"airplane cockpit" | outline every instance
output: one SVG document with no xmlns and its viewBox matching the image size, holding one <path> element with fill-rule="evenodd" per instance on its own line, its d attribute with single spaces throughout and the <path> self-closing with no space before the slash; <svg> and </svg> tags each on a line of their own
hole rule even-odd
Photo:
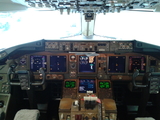
<svg viewBox="0 0 160 120">
<path fill-rule="evenodd" d="M 158 37 L 158 26 L 157 22 L 159 21 L 158 13 L 153 13 L 158 11 L 159 7 L 159 1 L 120 1 L 78 0 L 74 1 L 46 0 L 26 0 L 20 3 L 16 3 L 22 1 L 7 0 L 7 2 L 0 0 L 0 34 L 1 43 L 0 56 L 0 120 L 160 120 L 160 55 L 159 57 L 160 49 L 158 39 L 154 39 L 154 36 Z M 140 36 L 140 40 L 128 38 L 134 37 L 139 33 L 147 36 L 142 41 Z M 153 16 L 154 22 L 148 23 L 147 19 L 151 12 L 155 15 Z M 135 26 L 134 22 L 139 22 L 141 26 Z M 133 18 L 133 14 L 139 17 L 139 20 Z M 128 24 L 121 23 L 126 19 L 128 20 Z M 144 17 L 147 22 L 140 20 Z M 141 31 L 146 27 L 147 31 Z M 57 12 L 52 12 L 58 10 L 60 18 Z M 20 10 L 22 13 L 15 13 Z M 28 13 L 25 9 L 30 9 Z M 126 38 L 121 38 L 123 34 Z M 144 41 L 149 37 L 149 41 Z M 121 14 L 125 16 L 120 18 Z M 17 25 L 11 25 L 12 22 Z M 117 32 L 120 34 L 116 37 Z M 68 16 L 72 17 L 68 20 Z M 138 6 L 136 2 L 140 3 Z M 125 17 L 127 14 L 129 18 Z M 76 25 L 78 21 L 80 24 Z M 69 32 L 70 29 L 73 33 Z M 78 19 L 76 18 L 78 13 Z M 21 24 L 21 19 L 23 24 Z M 127 33 L 129 37 L 127 38 Z"/>
</svg>

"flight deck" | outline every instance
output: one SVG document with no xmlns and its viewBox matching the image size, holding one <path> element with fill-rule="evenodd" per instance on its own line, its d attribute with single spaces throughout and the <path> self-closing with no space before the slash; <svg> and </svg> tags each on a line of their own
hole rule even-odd
<svg viewBox="0 0 160 120">
<path fill-rule="evenodd" d="M 136 41 L 70 41 L 42 40 L 38 41 L 13 47 L 5 50 L 0 53 L 1 64 L 0 67 L 0 76 L 1 82 L 0 91 L 3 96 L 1 101 L 8 101 L 10 93 L 12 93 L 12 88 L 19 86 L 22 91 L 27 91 L 29 96 L 26 96 L 22 99 L 27 99 L 31 102 L 30 105 L 33 109 L 36 103 L 32 93 L 36 93 L 37 91 L 36 97 L 38 98 L 36 101 L 45 99 L 45 96 L 49 97 L 50 99 L 59 100 L 58 115 L 59 120 L 117 120 L 117 106 L 123 102 L 123 94 L 118 93 L 125 88 L 119 86 L 115 87 L 116 82 L 122 82 L 132 83 L 133 78 L 133 74 L 135 70 L 139 70 L 139 76 L 137 76 L 135 80 L 138 84 L 142 84 L 143 77 L 146 72 L 160 72 L 160 61 L 158 57 L 151 52 L 147 52 L 151 49 L 148 49 L 148 44 Z M 142 89 L 136 89 L 133 85 L 129 84 L 128 87 L 131 92 L 140 92 Z M 149 46 L 149 47 L 153 47 L 153 52 L 159 51 L 158 47 L 154 46 Z M 156 92 L 156 88 L 151 90 L 154 94 Z M 8 106 L 8 102 L 6 102 L 5 105 Z"/>
</svg>

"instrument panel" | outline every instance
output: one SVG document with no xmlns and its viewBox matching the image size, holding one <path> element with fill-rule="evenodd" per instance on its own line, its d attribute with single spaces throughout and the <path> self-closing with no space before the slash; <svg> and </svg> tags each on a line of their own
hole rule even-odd
<svg viewBox="0 0 160 120">
<path fill-rule="evenodd" d="M 22 56 L 19 58 L 15 60 L 17 64 L 16 70 L 29 70 L 33 72 L 36 77 L 39 69 L 39 68 L 43 67 L 45 71 L 46 75 L 46 80 L 54 80 L 73 79 L 88 76 L 95 77 L 99 79 L 111 79 L 113 75 L 131 76 L 135 69 L 138 69 L 141 75 L 142 75 L 146 72 L 159 72 L 160 70 L 160 61 L 157 59 L 153 57 L 146 55 L 131 53 L 127 53 L 119 55 L 117 55 L 110 53 L 99 53 L 95 56 L 91 56 L 91 55 L 87 56 L 86 53 L 79 55 L 75 53 L 62 53 L 42 52 L 38 52 L 40 53 L 29 54 Z"/>
<path fill-rule="evenodd" d="M 90 78 L 84 77 L 86 78 L 70 79 L 66 79 L 64 80 L 63 91 L 63 98 L 69 98 L 76 99 L 85 95 L 90 92 L 91 93 L 97 95 L 100 99 L 109 98 L 109 99 L 113 98 L 112 87 L 111 81 L 109 80 L 98 80 L 95 78 Z"/>
<path fill-rule="evenodd" d="M 111 110 L 115 116 L 117 115 L 116 102 L 118 102 L 113 99 L 123 101 L 123 98 L 118 97 L 122 95 L 123 91 L 118 91 L 125 86 L 119 87 L 119 82 L 126 83 L 128 88 L 132 90 L 132 86 L 129 84 L 132 80 L 132 76 L 135 69 L 138 69 L 140 74 L 136 79 L 137 82 L 141 83 L 142 80 L 145 73 L 150 72 L 160 72 L 160 61 L 156 55 L 151 53 L 148 53 L 147 50 L 149 51 L 148 47 L 139 42 L 133 41 L 85 41 L 66 41 L 55 41 L 43 40 L 39 42 L 34 42 L 33 47 L 32 44 L 26 44 L 13 49 L 8 50 L 8 56 L 2 60 L 7 59 L 6 65 L 2 65 L 1 69 L 2 73 L 0 77 L 9 79 L 11 85 L 20 85 L 23 90 L 29 90 L 23 87 L 29 84 L 35 86 L 35 91 L 41 91 L 43 95 L 48 89 L 51 96 L 51 98 L 60 100 L 59 114 L 60 118 L 63 114 L 65 119 L 68 116 L 75 118 L 80 114 L 87 118 L 92 119 L 98 113 L 103 113 L 104 117 L 109 115 Z M 2 86 L 1 93 L 9 93 L 10 88 L 8 82 L 5 81 Z M 98 104 L 94 105 L 94 107 L 90 107 L 90 103 L 97 102 L 97 100 L 102 100 L 102 112 L 98 112 L 100 107 Z M 25 74 L 30 79 L 19 79 L 19 76 L 24 76 Z M 113 105 L 109 108 L 115 108 L 113 109 L 109 109 L 108 105 Z M 68 108 L 66 113 L 66 102 Z M 79 105 L 76 104 L 78 100 Z M 6 75 L 3 74 L 5 71 Z M 70 101 L 70 104 L 67 102 Z M 7 74 L 9 77 L 7 78 Z"/>
</svg>

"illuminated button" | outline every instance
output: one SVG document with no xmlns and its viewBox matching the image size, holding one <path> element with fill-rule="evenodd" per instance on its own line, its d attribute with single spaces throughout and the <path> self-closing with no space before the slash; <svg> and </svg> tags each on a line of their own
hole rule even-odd
<svg viewBox="0 0 160 120">
<path fill-rule="evenodd" d="M 50 76 L 47 76 L 47 79 L 50 79 Z"/>
<path fill-rule="evenodd" d="M 10 87 L 7 85 L 4 87 L 7 89 Z"/>
<path fill-rule="evenodd" d="M 4 105 L 4 101 L 0 101 L 0 107 L 1 109 Z"/>
<path fill-rule="evenodd" d="M 2 88 L 3 90 L 5 87 L 5 85 L 3 85 Z"/>
<path fill-rule="evenodd" d="M 0 76 L 0 80 L 3 80 L 3 78 L 4 77 Z"/>
<path fill-rule="evenodd" d="M 63 76 L 62 75 L 58 75 L 58 79 L 63 79 Z"/>
<path fill-rule="evenodd" d="M 5 93 L 8 93 L 8 90 L 5 90 Z"/>
</svg>

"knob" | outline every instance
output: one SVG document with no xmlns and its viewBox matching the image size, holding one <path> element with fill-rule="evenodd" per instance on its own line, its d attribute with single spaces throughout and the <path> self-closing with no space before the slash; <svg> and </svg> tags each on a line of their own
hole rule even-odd
<svg viewBox="0 0 160 120">
<path fill-rule="evenodd" d="M 0 101 L 0 107 L 1 109 L 4 105 L 4 101 Z"/>
</svg>

